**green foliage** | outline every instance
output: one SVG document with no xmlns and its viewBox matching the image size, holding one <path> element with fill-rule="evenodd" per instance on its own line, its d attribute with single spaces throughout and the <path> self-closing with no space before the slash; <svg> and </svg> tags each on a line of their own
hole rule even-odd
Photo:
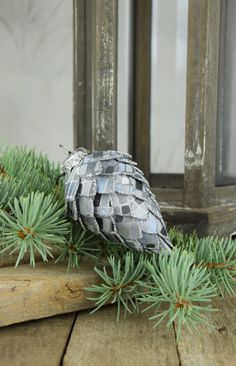
<svg viewBox="0 0 236 366">
<path fill-rule="evenodd" d="M 209 274 L 207 274 L 206 268 L 198 267 L 194 264 L 194 256 L 190 253 L 174 249 L 171 255 L 167 255 L 163 252 L 158 256 L 153 256 L 152 261 L 147 261 L 146 265 L 147 269 L 151 276 L 148 281 L 144 280 L 139 283 L 144 288 L 148 291 L 138 299 L 145 304 L 149 304 L 145 310 L 152 308 L 156 312 L 149 318 L 156 321 L 155 326 L 159 325 L 164 319 L 168 319 L 167 326 L 171 325 L 176 318 L 177 321 L 177 339 L 179 339 L 183 325 L 189 329 L 192 327 L 197 330 L 196 325 L 201 322 L 208 324 L 207 318 L 202 313 L 208 311 L 212 311 L 211 305 L 201 307 L 201 303 L 205 304 L 211 302 L 211 298 L 216 294 L 216 287 L 211 283 Z"/>
<path fill-rule="evenodd" d="M 185 249 L 189 252 L 193 253 L 195 260 L 195 264 L 206 268 L 210 276 L 211 283 L 217 287 L 217 292 L 223 296 L 225 292 L 232 295 L 236 294 L 233 287 L 236 283 L 236 241 L 229 238 L 221 238 L 212 236 L 208 236 L 203 238 L 198 238 L 196 232 L 189 234 L 185 234 L 175 229 L 170 229 L 169 235 L 174 245 L 181 249 Z"/>
<path fill-rule="evenodd" d="M 171 228 L 168 233 L 170 239 L 173 244 L 173 246 L 178 248 L 180 249 L 184 249 L 188 251 L 193 251 L 194 248 L 197 240 L 198 240 L 198 237 L 195 231 L 193 233 L 189 234 L 184 233 L 179 230 L 178 230 L 175 228 Z"/>
<path fill-rule="evenodd" d="M 67 261 L 68 265 L 67 269 L 68 271 L 73 268 L 79 269 L 81 260 L 84 257 L 92 258 L 93 259 L 97 259 L 101 251 L 99 247 L 99 237 L 82 229 L 78 224 L 71 222 L 70 225 L 70 231 L 66 236 L 64 241 L 58 246 L 61 252 L 59 256 L 56 261 L 57 262 L 63 261 L 61 262 Z"/>
<path fill-rule="evenodd" d="M 120 259 L 117 260 L 114 256 L 108 256 L 109 271 L 108 273 L 104 265 L 102 270 L 96 267 L 94 269 L 96 273 L 100 276 L 103 281 L 102 285 L 96 285 L 86 288 L 87 291 L 97 293 L 98 297 L 93 297 L 88 299 L 95 301 L 96 308 L 92 312 L 92 313 L 97 310 L 102 306 L 109 303 L 117 303 L 117 321 L 120 316 L 121 305 L 124 307 L 124 315 L 125 317 L 127 312 L 132 313 L 138 310 L 138 303 L 136 300 L 136 294 L 140 294 L 140 286 L 138 281 L 142 278 L 145 272 L 144 261 L 144 257 L 141 253 L 138 262 L 135 262 L 133 253 L 127 251 L 122 264 Z"/>
<path fill-rule="evenodd" d="M 14 204 L 9 206 L 11 213 L 9 213 L 3 210 L 0 210 L 0 221 L 2 232 L 1 242 L 3 248 L 0 253 L 6 252 L 9 254 L 17 253 L 18 257 L 16 261 L 16 267 L 28 251 L 30 254 L 30 264 L 34 266 L 35 264 L 35 252 L 39 252 L 43 260 L 47 261 L 48 256 L 52 257 L 51 249 L 48 243 L 63 243 L 65 239 L 63 235 L 68 232 L 68 224 L 63 217 L 64 210 L 58 206 L 58 203 L 54 203 L 51 195 L 45 196 L 45 193 L 32 193 L 25 197 L 22 196 L 18 199 L 14 198 Z"/>
<path fill-rule="evenodd" d="M 128 311 L 131 315 L 136 311 L 154 311 L 150 318 L 154 320 L 156 326 L 164 321 L 170 326 L 174 321 L 177 325 L 177 338 L 181 336 L 181 329 L 185 325 L 187 329 L 196 329 L 199 323 L 208 323 L 204 313 L 212 311 L 211 300 L 217 293 L 222 295 L 226 292 L 231 295 L 235 295 L 234 288 L 236 280 L 236 242 L 227 238 L 222 239 L 215 237 L 198 238 L 197 233 L 185 234 L 175 229 L 169 229 L 169 236 L 176 249 L 169 255 L 163 252 L 158 255 L 138 252 L 117 244 L 104 242 L 101 238 L 82 229 L 78 225 L 65 218 L 63 191 L 63 181 L 57 184 L 57 178 L 61 172 L 59 166 L 50 162 L 47 157 L 41 154 L 37 155 L 34 150 L 28 150 L 24 147 L 11 147 L 4 149 L 0 149 L 0 254 L 5 255 L 17 254 L 16 267 L 28 251 L 31 265 L 35 266 L 35 255 L 37 251 L 44 261 L 52 257 L 52 244 L 57 246 L 61 251 L 56 261 L 67 261 L 68 270 L 75 267 L 79 269 L 81 259 L 89 257 L 96 261 L 95 271 L 100 278 L 101 282 L 86 289 L 95 296 L 89 297 L 95 306 L 94 312 L 107 303 L 117 303 L 117 319 L 120 318 L 121 308 L 124 307 L 124 317 Z"/>
<path fill-rule="evenodd" d="M 199 266 L 206 268 L 208 274 L 209 274 L 212 284 L 216 285 L 218 291 L 223 297 L 225 292 L 232 295 L 236 295 L 235 294 L 233 287 L 236 283 L 236 242 L 228 238 L 207 237 L 205 238 L 201 238 L 196 240 L 195 245 L 193 251 L 195 259 L 195 263 Z"/>
<path fill-rule="evenodd" d="M 19 197 L 22 194 L 23 190 L 21 186 L 16 184 L 16 180 L 14 178 L 6 177 L 0 174 L 0 207 L 8 210 L 10 202 L 11 203 L 13 203 L 15 197 Z"/>
<path fill-rule="evenodd" d="M 175 320 L 177 324 L 177 339 L 181 334 L 181 329 L 185 325 L 188 330 L 197 330 L 197 325 L 201 323 L 209 325 L 206 316 L 202 313 L 212 311 L 211 300 L 219 291 L 223 295 L 225 291 L 234 295 L 233 286 L 236 280 L 236 249 L 235 242 L 229 239 L 222 239 L 210 237 L 199 239 L 195 233 L 189 235 L 181 233 L 175 229 L 171 229 L 170 236 L 176 247 L 169 256 L 164 251 L 157 255 L 144 254 L 136 251 L 132 252 L 115 245 L 108 247 L 109 252 L 113 251 L 106 266 L 101 270 L 95 266 L 95 270 L 101 279 L 101 284 L 87 288 L 88 291 L 93 292 L 96 296 L 88 298 L 94 301 L 96 306 L 95 311 L 105 304 L 117 302 L 117 318 L 119 318 L 121 304 L 127 312 L 128 302 L 132 305 L 130 312 L 138 311 L 141 304 L 145 307 L 145 311 L 150 309 L 155 313 L 149 318 L 157 321 L 156 326 L 165 319 L 169 327 Z M 132 254 L 132 266 L 130 266 L 125 278 L 125 287 L 123 277 L 128 258 Z M 136 266 L 141 270 L 138 277 L 132 280 Z M 130 297 L 126 301 L 126 292 Z M 114 288 L 120 290 L 114 292 Z M 129 301 L 133 298 L 133 304 Z"/>
<path fill-rule="evenodd" d="M 20 196 L 29 194 L 29 193 L 38 191 L 43 192 L 46 194 L 51 194 L 54 199 L 63 203 L 63 193 L 62 184 L 56 184 L 57 175 L 58 177 L 60 170 L 60 166 L 50 162 L 47 157 L 41 154 L 37 155 L 33 149 L 27 151 L 26 147 L 17 147 L 9 147 L 4 150 L 0 157 L 0 207 L 3 209 L 9 210 L 9 205 L 13 203 L 15 198 L 19 198 Z"/>
</svg>

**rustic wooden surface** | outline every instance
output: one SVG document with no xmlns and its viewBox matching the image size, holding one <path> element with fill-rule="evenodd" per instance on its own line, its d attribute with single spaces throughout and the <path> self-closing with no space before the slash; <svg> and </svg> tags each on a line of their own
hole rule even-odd
<svg viewBox="0 0 236 366">
<path fill-rule="evenodd" d="M 5 327 L 0 329 L 0 366 L 47 366 L 60 365 L 74 321 L 76 314 L 72 313 L 51 318 Z"/>
<path fill-rule="evenodd" d="M 96 366 L 120 365 L 125 366 L 138 365 L 147 366 L 166 365 L 170 366 L 178 364 L 178 359 L 176 351 L 175 336 L 173 329 L 168 329 L 163 325 L 155 330 L 145 314 L 129 316 L 124 320 L 122 319 L 118 324 L 116 321 L 116 306 L 106 306 L 96 313 L 89 316 L 87 310 L 78 314 L 68 347 L 64 359 L 64 366 L 74 366 L 78 365 L 83 366 L 91 365 Z"/>
<path fill-rule="evenodd" d="M 39 262 L 34 269 L 26 264 L 21 265 L 16 269 L 10 266 L 10 261 L 8 267 L 6 262 L 4 268 L 0 268 L 0 326 L 4 326 L 29 320 L 42 318 L 58 314 L 66 313 L 88 308 L 92 306 L 92 302 L 86 299 L 85 287 L 98 282 L 98 277 L 92 269 L 94 264 L 87 262 L 82 263 L 81 267 L 81 271 L 74 270 L 67 274 L 67 266 L 63 264 L 43 263 Z"/>
<path fill-rule="evenodd" d="M 17 260 L 18 254 L 13 254 L 11 255 L 1 255 L 0 258 L 0 268 L 11 266 L 15 266 L 15 264 Z M 53 257 L 53 258 L 57 258 L 60 254 L 60 252 L 59 248 L 51 246 L 51 250 Z M 24 256 L 20 263 L 21 265 L 24 264 L 28 264 L 30 260 L 30 255 L 27 251 Z M 40 253 L 36 252 L 35 255 L 35 262 L 41 262 L 42 260 Z"/>
<path fill-rule="evenodd" d="M 207 316 L 214 328 L 207 328 L 203 326 L 200 327 L 201 337 L 195 334 L 191 335 L 184 333 L 182 338 L 177 347 L 181 366 L 197 366 L 201 365 L 206 366 L 218 366 L 225 365 L 230 366 L 236 365 L 236 298 L 216 298 L 213 303 L 214 307 L 220 310 Z"/>
<path fill-rule="evenodd" d="M 187 207 L 172 206 L 168 206 L 168 204 L 160 203 L 161 211 L 165 221 L 168 223 L 168 227 L 174 226 L 185 232 L 192 233 L 195 229 L 199 236 L 205 236 L 209 235 L 230 236 L 234 230 L 236 226 L 236 200 L 232 200 L 230 204 L 221 205 L 204 208 L 195 208 L 195 209 Z"/>
<path fill-rule="evenodd" d="M 150 366 L 154 365 L 179 366 L 219 366 L 223 365 L 232 366 L 236 365 L 236 298 L 216 298 L 213 305 L 219 308 L 218 312 L 212 313 L 209 317 L 214 328 L 210 329 L 202 326 L 200 330 L 200 336 L 183 332 L 183 336 L 180 342 L 176 344 L 176 332 L 174 327 L 166 329 L 164 325 L 156 329 L 152 327 L 152 322 L 147 320 L 147 316 L 143 314 L 128 317 L 116 324 L 116 306 L 107 306 L 101 309 L 96 313 L 90 315 L 87 310 L 65 315 L 46 319 L 33 321 L 19 325 L 8 326 L 0 329 L 0 366 L 30 366 L 34 365 L 39 366 L 43 365 L 50 366 L 92 366 L 131 366 L 135 365 Z"/>
</svg>

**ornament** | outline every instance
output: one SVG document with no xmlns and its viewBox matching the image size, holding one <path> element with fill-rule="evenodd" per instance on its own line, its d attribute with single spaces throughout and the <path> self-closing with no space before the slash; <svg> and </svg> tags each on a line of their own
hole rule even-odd
<svg viewBox="0 0 236 366">
<path fill-rule="evenodd" d="M 95 151 L 89 155 L 85 148 L 80 148 L 73 152 L 69 152 L 69 156 L 64 161 L 62 167 L 63 175 L 65 175 L 65 195 L 67 214 L 75 221 L 76 221 L 85 229 L 101 235 L 106 240 L 142 251 L 146 251 L 159 252 L 161 248 L 171 251 L 172 245 L 167 235 L 166 228 L 154 195 L 151 191 L 150 187 L 141 170 L 136 167 L 137 163 L 131 160 L 132 156 L 128 154 L 110 150 L 106 151 Z"/>
</svg>

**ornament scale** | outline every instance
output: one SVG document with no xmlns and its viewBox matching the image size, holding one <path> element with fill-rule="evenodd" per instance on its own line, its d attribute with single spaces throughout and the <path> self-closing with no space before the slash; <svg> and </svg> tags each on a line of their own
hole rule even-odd
<svg viewBox="0 0 236 366">
<path fill-rule="evenodd" d="M 171 251 L 172 245 L 168 237 L 165 224 L 161 215 L 159 206 L 155 198 L 155 195 L 151 192 L 149 184 L 142 172 L 129 154 L 111 150 L 105 151 L 95 151 L 89 155 L 85 148 L 80 148 L 73 152 L 69 152 L 68 156 L 64 161 L 62 165 L 62 170 L 65 175 L 65 197 L 67 213 L 74 221 L 76 221 L 85 229 L 101 235 L 105 240 L 142 251 L 149 251 L 157 253 L 162 249 Z"/>
</svg>

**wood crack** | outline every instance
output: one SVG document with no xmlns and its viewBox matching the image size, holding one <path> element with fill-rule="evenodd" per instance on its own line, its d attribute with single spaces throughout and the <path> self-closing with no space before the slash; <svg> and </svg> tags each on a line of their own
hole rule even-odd
<svg viewBox="0 0 236 366">
<path fill-rule="evenodd" d="M 182 366 L 181 356 L 180 353 L 177 340 L 177 331 L 176 333 L 175 321 L 173 324 L 173 328 L 175 336 L 175 341 L 176 351 L 179 363 L 179 366 Z"/>
<path fill-rule="evenodd" d="M 77 313 L 79 312 L 75 313 L 74 319 L 68 336 L 67 341 L 65 344 L 64 350 L 63 350 L 60 363 L 59 366 L 63 366 L 64 362 L 64 358 L 66 354 L 68 346 L 70 342 L 74 327 L 79 313 Z"/>
</svg>

